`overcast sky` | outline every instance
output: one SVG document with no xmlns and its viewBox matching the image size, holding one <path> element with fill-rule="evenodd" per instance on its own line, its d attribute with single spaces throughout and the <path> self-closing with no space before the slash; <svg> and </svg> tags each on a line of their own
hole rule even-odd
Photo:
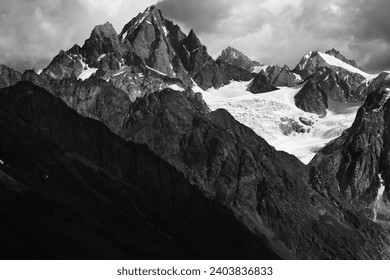
<svg viewBox="0 0 390 280">
<path fill-rule="evenodd" d="M 95 25 L 111 22 L 119 34 L 124 25 L 140 12 L 144 11 L 149 5 L 156 4 L 162 10 L 165 17 L 176 22 L 187 32 L 192 28 L 215 59 L 226 46 L 231 46 L 264 64 L 286 64 L 292 68 L 296 65 L 304 54 L 311 50 L 325 51 L 334 47 L 350 58 L 354 59 L 369 72 L 377 72 L 383 70 L 390 70 L 390 20 L 388 15 L 390 8 L 390 0 L 332 0 L 328 1 L 304 0 L 150 0 L 0 0 L 0 63 L 21 70 L 34 67 L 43 69 L 61 49 L 67 50 L 75 43 L 82 45 Z"/>
</svg>

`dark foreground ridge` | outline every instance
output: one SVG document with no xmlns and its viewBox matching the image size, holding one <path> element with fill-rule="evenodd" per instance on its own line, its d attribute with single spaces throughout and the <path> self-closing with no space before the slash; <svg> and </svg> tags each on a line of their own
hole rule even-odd
<svg viewBox="0 0 390 280">
<path fill-rule="evenodd" d="M 0 90 L 0 157 L 3 163 L 0 167 L 0 215 L 3 223 L 0 231 L 1 259 L 143 259 L 212 258 L 223 259 L 250 258 L 257 259 L 268 258 L 277 259 L 281 257 L 272 250 L 264 237 L 256 236 L 235 219 L 231 211 L 216 201 L 207 199 L 198 189 L 190 184 L 180 172 L 150 151 L 146 146 L 125 141 L 112 133 L 101 123 L 81 116 L 43 89 L 23 81 L 16 86 Z"/>
<path fill-rule="evenodd" d="M 167 163 L 143 145 L 124 141 L 99 122 L 82 117 L 43 89 L 23 81 L 15 86 L 0 90 L 0 157 L 3 162 L 0 166 L 1 202 L 0 214 L 4 223 L 1 229 L 2 258 L 106 259 L 127 258 L 252 258 L 256 259 L 283 258 L 380 258 L 388 256 L 381 250 L 383 235 L 380 227 L 362 217 L 323 190 L 317 175 L 310 175 L 305 166 L 292 156 L 276 151 L 252 131 L 236 121 L 224 109 L 211 113 L 203 112 L 187 119 L 193 121 L 179 143 L 163 143 L 174 152 L 171 158 L 160 152 L 152 142 L 148 144 L 172 164 Z M 166 89 L 166 93 L 154 94 L 158 101 L 149 103 L 152 115 L 144 119 L 152 121 L 159 106 L 172 99 L 192 107 L 191 94 Z M 160 117 L 164 125 L 177 120 L 172 110 L 177 107 L 167 106 Z M 184 119 L 178 127 L 182 129 L 187 125 Z M 178 132 L 172 132 L 173 137 L 179 137 Z"/>
</svg>

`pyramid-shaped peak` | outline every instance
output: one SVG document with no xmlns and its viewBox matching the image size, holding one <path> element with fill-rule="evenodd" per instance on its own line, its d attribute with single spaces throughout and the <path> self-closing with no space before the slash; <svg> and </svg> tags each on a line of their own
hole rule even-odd
<svg viewBox="0 0 390 280">
<path fill-rule="evenodd" d="M 74 44 L 67 52 L 71 54 L 78 55 L 82 53 L 82 49 L 81 48 L 78 44 Z"/>
<path fill-rule="evenodd" d="M 189 38 L 198 38 L 194 30 L 192 29 L 191 29 L 188 35 Z"/>
<path fill-rule="evenodd" d="M 228 58 L 226 57 L 240 58 L 240 57 L 245 59 L 252 60 L 249 57 L 242 52 L 230 46 L 229 46 L 221 52 L 220 58 L 223 59 L 224 57 Z M 254 61 L 252 61 L 259 64 L 260 65 L 258 62 Z"/>
<path fill-rule="evenodd" d="M 195 32 L 192 28 L 189 33 L 187 38 L 186 38 L 188 43 L 189 43 L 194 46 L 200 46 L 201 44 L 201 43 L 199 39 L 195 33 Z"/>
<path fill-rule="evenodd" d="M 77 47 L 73 49 L 73 52 L 82 53 L 83 57 L 87 60 L 87 64 L 91 67 L 98 67 L 98 57 L 104 54 L 113 53 L 118 58 L 122 52 L 122 49 L 119 42 L 117 33 L 111 23 L 107 22 L 103 24 L 95 26 L 91 33 L 90 37 L 85 42 L 83 46 L 80 51 Z"/>
<path fill-rule="evenodd" d="M 243 53 L 236 49 L 232 47 L 229 46 L 221 52 L 221 56 L 226 55 L 231 55 L 240 56 L 244 55 Z"/>
<path fill-rule="evenodd" d="M 138 19 L 138 23 L 140 23 L 144 21 L 145 19 L 151 17 L 149 16 L 154 16 L 156 20 L 160 20 L 164 21 L 165 20 L 162 14 L 161 10 L 159 10 L 156 6 L 152 5 L 153 6 L 149 6 L 143 13 L 137 14 L 139 15 L 135 18 Z"/>
<path fill-rule="evenodd" d="M 251 59 L 247 56 L 238 50 L 232 47 L 228 46 L 227 48 L 222 51 L 220 56 L 217 59 L 227 63 L 238 66 L 239 67 L 245 69 L 249 71 L 253 71 L 255 66 L 259 66 L 262 65 L 258 62 Z"/>
<path fill-rule="evenodd" d="M 159 26 L 159 28 L 165 28 L 165 23 L 166 21 L 162 14 L 162 12 L 155 6 L 149 6 L 143 13 L 139 13 L 136 17 L 126 24 L 119 35 L 120 40 L 122 41 L 126 39 L 127 37 L 131 37 L 136 30 L 141 26 L 145 25 L 146 24 L 152 26 Z"/>
<path fill-rule="evenodd" d="M 158 12 L 159 14 L 160 10 L 154 5 L 152 5 L 148 7 L 145 11 L 145 12 L 150 13 L 154 13 Z"/>
</svg>

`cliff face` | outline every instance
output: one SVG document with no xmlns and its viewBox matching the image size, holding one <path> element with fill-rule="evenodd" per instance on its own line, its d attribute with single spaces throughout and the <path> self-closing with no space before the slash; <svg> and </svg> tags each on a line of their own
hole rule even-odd
<svg viewBox="0 0 390 280">
<path fill-rule="evenodd" d="M 344 132 L 342 136 L 333 141 L 320 151 L 312 161 L 311 165 L 316 166 L 326 174 L 328 174 L 329 178 L 346 199 L 353 200 L 373 201 L 380 186 L 380 174 L 384 180 L 384 184 L 388 187 L 389 146 L 389 136 L 388 132 L 389 118 L 389 102 L 387 102 L 390 95 L 389 84 L 369 94 L 364 104 L 359 110 L 355 120 L 351 128 Z M 330 179 L 333 175 L 335 179 Z"/>
</svg>

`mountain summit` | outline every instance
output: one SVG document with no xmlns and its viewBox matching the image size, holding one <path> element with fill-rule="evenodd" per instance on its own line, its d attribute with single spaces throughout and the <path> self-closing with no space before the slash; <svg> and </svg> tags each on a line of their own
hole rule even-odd
<svg viewBox="0 0 390 280">
<path fill-rule="evenodd" d="M 247 56 L 241 52 L 229 46 L 221 52 L 221 54 L 218 58 L 218 60 L 237 66 L 252 72 L 256 66 L 260 66 L 262 65 L 258 62 L 254 60 L 252 60 Z"/>
<path fill-rule="evenodd" d="M 227 84 L 232 80 L 249 80 L 251 76 L 249 71 L 223 62 L 217 62 L 208 54 L 207 49 L 201 42 L 193 30 L 187 35 L 183 33 L 179 26 L 164 18 L 162 12 L 153 5 L 127 23 L 118 35 L 110 23 L 96 26 L 82 47 L 76 45 L 66 52 L 61 52 L 44 72 L 53 78 L 60 79 L 67 77 L 86 79 L 93 74 L 109 82 L 123 90 L 128 91 L 128 87 L 122 87 L 123 84 L 138 83 L 133 81 L 126 81 L 116 82 L 121 74 L 126 73 L 131 76 L 135 73 L 150 74 L 156 77 L 180 79 L 185 86 L 192 86 L 194 82 L 204 89 L 221 86 Z M 163 83 L 161 87 L 167 87 Z M 134 87 L 130 90 L 134 92 Z M 139 87 L 137 91 L 142 91 Z"/>
<path fill-rule="evenodd" d="M 193 29 L 189 32 L 188 36 L 182 32 L 179 26 L 164 18 L 161 11 L 153 5 L 127 23 L 119 35 L 109 22 L 96 26 L 92 31 L 89 38 L 85 40 L 83 46 L 75 45 L 67 51 L 61 51 L 39 75 L 33 71 L 26 71 L 23 75 L 9 74 L 4 70 L 1 75 L 4 79 L 3 86 L 13 85 L 20 80 L 29 81 L 46 89 L 83 115 L 102 121 L 115 133 L 119 130 L 128 109 L 129 103 L 140 97 L 170 87 L 183 90 L 188 87 L 198 86 L 205 90 L 211 87 L 218 88 L 229 83 L 233 80 L 242 80 L 249 81 L 252 77 L 250 72 L 237 66 L 215 60 L 208 54 L 207 49 L 201 42 Z M 120 108 L 116 110 L 109 109 L 114 104 L 121 104 Z"/>
</svg>

